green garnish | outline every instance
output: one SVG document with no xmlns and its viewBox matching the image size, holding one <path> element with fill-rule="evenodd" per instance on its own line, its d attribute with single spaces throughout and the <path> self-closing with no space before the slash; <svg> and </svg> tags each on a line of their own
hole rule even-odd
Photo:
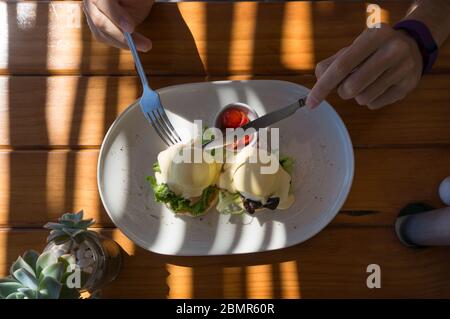
<svg viewBox="0 0 450 319">
<path fill-rule="evenodd" d="M 152 167 L 154 172 L 157 173 L 161 173 L 159 162 L 155 162 L 153 165 L 153 167 Z"/>
<path fill-rule="evenodd" d="M 210 186 L 203 190 L 202 194 L 199 200 L 193 204 L 191 204 L 191 201 L 176 194 L 170 190 L 167 184 L 158 184 L 154 176 L 148 176 L 147 179 L 152 187 L 154 192 L 155 201 L 167 204 L 175 213 L 188 212 L 195 216 L 202 214 L 209 206 L 215 195 L 218 189 L 214 186 Z"/>
<path fill-rule="evenodd" d="M 293 170 L 295 161 L 294 160 L 292 157 L 286 156 L 282 156 L 279 161 L 284 170 L 290 175 L 292 175 Z"/>
<path fill-rule="evenodd" d="M 219 193 L 218 204 L 216 205 L 216 209 L 222 214 L 228 214 L 239 215 L 244 213 L 245 211 L 243 204 L 243 202 L 239 193 L 231 193 L 225 190 L 221 190 Z"/>
</svg>

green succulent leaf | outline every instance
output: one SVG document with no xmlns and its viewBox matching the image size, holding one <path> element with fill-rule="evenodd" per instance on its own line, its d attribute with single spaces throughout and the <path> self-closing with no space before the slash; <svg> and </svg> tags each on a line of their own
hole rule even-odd
<svg viewBox="0 0 450 319">
<path fill-rule="evenodd" d="M 25 288 L 25 287 L 23 288 L 19 288 L 18 291 L 24 295 L 25 295 L 25 298 L 30 299 L 37 299 L 37 291 L 29 288 Z"/>
<path fill-rule="evenodd" d="M 11 276 L 6 276 L 8 277 L 0 278 L 0 284 L 4 283 L 15 282 L 17 281 Z"/>
<path fill-rule="evenodd" d="M 70 254 L 67 254 L 63 255 L 58 258 L 58 262 L 59 262 L 63 263 L 65 270 L 66 272 L 67 270 L 67 268 L 71 265 L 75 265 L 76 263 L 76 259 L 74 255 Z"/>
<path fill-rule="evenodd" d="M 96 222 L 92 219 L 86 219 L 88 220 L 83 220 L 76 223 L 76 227 L 80 229 L 86 229 L 94 224 Z"/>
<path fill-rule="evenodd" d="M 59 230 L 52 230 L 50 231 L 50 235 L 58 236 L 65 235 L 64 231 L 61 229 L 62 230 L 57 229 Z"/>
<path fill-rule="evenodd" d="M 60 222 L 66 220 L 72 220 L 74 219 L 74 215 L 77 215 L 74 213 L 66 213 L 64 214 L 58 219 Z"/>
<path fill-rule="evenodd" d="M 1 282 L 0 285 L 0 299 L 6 298 L 11 294 L 17 291 L 18 291 L 19 288 L 23 288 L 23 285 L 16 281 L 11 279 L 13 281 L 5 282 Z"/>
<path fill-rule="evenodd" d="M 78 213 L 74 213 L 72 218 L 76 221 L 78 221 L 78 222 L 82 220 L 83 218 L 83 210 L 79 211 Z"/>
<path fill-rule="evenodd" d="M 44 277 L 40 283 L 39 286 L 39 294 L 45 298 L 46 299 L 58 299 L 62 286 L 63 285 L 54 279 L 55 278 L 49 277 Z"/>
<path fill-rule="evenodd" d="M 34 277 L 35 277 L 35 273 L 33 268 L 20 256 L 19 256 L 17 260 L 13 263 L 11 267 L 10 272 L 12 275 L 16 270 L 20 269 L 24 269 L 28 272 Z"/>
<path fill-rule="evenodd" d="M 7 296 L 6 299 L 25 299 L 25 295 L 23 293 L 19 292 L 14 292 L 16 293 L 13 293 Z"/>
<path fill-rule="evenodd" d="M 83 218 L 83 212 L 82 210 L 77 213 L 67 213 L 61 216 L 63 217 L 59 218 L 59 221 L 63 221 L 67 220 L 74 221 L 74 222 L 81 221 Z"/>
<path fill-rule="evenodd" d="M 57 257 L 50 251 L 46 252 L 45 252 L 40 255 L 36 263 L 36 276 L 39 277 L 42 270 L 51 265 L 57 263 Z"/>
<path fill-rule="evenodd" d="M 38 285 L 37 279 L 30 272 L 25 269 L 22 268 L 22 269 L 15 270 L 13 274 L 14 278 L 24 286 L 33 289 L 37 289 Z"/>
<path fill-rule="evenodd" d="M 55 230 L 62 230 L 65 226 L 63 224 L 51 222 L 49 222 L 44 225 L 44 228 Z"/>
<path fill-rule="evenodd" d="M 45 277 L 50 277 L 54 279 L 59 282 L 61 280 L 65 267 L 63 263 L 62 262 L 58 262 L 56 263 L 51 265 L 44 268 L 40 274 L 39 279 L 40 282 Z"/>
<path fill-rule="evenodd" d="M 76 227 L 76 222 L 72 220 L 63 220 L 59 222 L 64 226 L 63 230 L 68 229 Z"/>
<path fill-rule="evenodd" d="M 81 234 L 86 231 L 86 230 L 74 228 L 66 228 L 62 231 L 71 237 L 75 237 L 80 234 Z"/>
<path fill-rule="evenodd" d="M 65 243 L 66 242 L 72 238 L 69 235 L 65 234 L 60 236 L 53 238 L 55 239 L 51 240 L 55 242 L 55 244 L 60 245 Z"/>
<path fill-rule="evenodd" d="M 87 236 L 85 233 L 82 233 L 78 235 L 73 237 L 76 243 L 80 244 L 86 240 Z"/>
<path fill-rule="evenodd" d="M 25 252 L 23 256 L 23 260 L 34 269 L 35 269 L 37 260 L 40 254 L 37 251 L 33 250 L 29 250 Z"/>
<path fill-rule="evenodd" d="M 69 237 L 67 234 L 60 230 L 52 230 L 47 238 L 47 242 L 55 241 L 56 244 L 60 244 L 70 239 L 70 235 Z"/>
</svg>

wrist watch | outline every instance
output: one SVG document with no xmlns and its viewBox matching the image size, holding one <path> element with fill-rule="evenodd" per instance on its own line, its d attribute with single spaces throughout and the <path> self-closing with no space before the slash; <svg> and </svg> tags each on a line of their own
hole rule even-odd
<svg viewBox="0 0 450 319">
<path fill-rule="evenodd" d="M 438 54 L 438 47 L 429 29 L 423 22 L 416 20 L 403 20 L 392 27 L 396 30 L 403 30 L 409 34 L 417 43 L 421 53 L 423 61 L 423 66 L 422 75 L 430 72 L 437 58 Z"/>
</svg>

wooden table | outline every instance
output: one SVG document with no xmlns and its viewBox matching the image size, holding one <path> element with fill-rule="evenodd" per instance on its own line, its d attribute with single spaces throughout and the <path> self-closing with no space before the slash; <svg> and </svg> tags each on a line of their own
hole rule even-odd
<svg viewBox="0 0 450 319">
<path fill-rule="evenodd" d="M 88 216 L 97 219 L 97 230 L 116 239 L 125 251 L 124 267 L 120 277 L 104 291 L 104 297 L 250 297 L 316 298 L 320 297 L 450 297 L 450 248 L 414 250 L 403 247 L 394 234 L 393 223 L 400 208 L 411 201 L 426 201 L 436 206 L 442 206 L 437 195 L 437 185 L 450 171 L 450 42 L 445 45 L 433 73 L 425 77 L 413 94 L 392 106 L 372 112 L 351 101 L 342 101 L 334 93 L 329 99 L 345 122 L 354 144 L 356 169 L 352 190 L 341 212 L 325 230 L 305 243 L 278 251 L 247 255 L 193 258 L 162 256 L 139 249 L 115 228 L 100 203 L 96 182 L 96 166 L 99 147 L 105 132 L 117 115 L 137 97 L 139 89 L 130 54 L 98 43 L 91 36 L 78 1 L 41 1 L 24 3 L 10 1 L 0 3 L 0 275 L 6 274 L 12 261 L 28 248 L 43 249 L 47 231 L 41 228 L 45 222 L 55 219 L 64 212 L 83 209 Z M 334 2 L 244 3 L 201 3 L 157 4 L 140 30 L 153 39 L 154 49 L 142 58 L 155 88 L 181 83 L 227 79 L 283 79 L 311 87 L 315 79 L 313 72 L 316 63 L 346 45 L 364 28 L 366 16 L 365 4 L 339 1 Z M 383 20 L 394 22 L 402 17 L 409 3 L 405 2 L 384 2 Z M 382 272 L 382 289 L 368 289 L 366 267 L 373 263 L 380 264 Z"/>
</svg>

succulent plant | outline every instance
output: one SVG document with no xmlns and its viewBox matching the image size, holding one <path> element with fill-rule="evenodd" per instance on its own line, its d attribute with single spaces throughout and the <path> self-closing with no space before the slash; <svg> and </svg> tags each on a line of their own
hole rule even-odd
<svg viewBox="0 0 450 319">
<path fill-rule="evenodd" d="M 81 243 L 90 237 L 95 240 L 98 236 L 96 232 L 87 229 L 94 224 L 94 219 L 83 219 L 83 211 L 81 211 L 77 213 L 67 213 L 58 219 L 58 223 L 51 222 L 47 223 L 44 227 L 51 230 L 50 234 L 47 239 L 47 243 L 48 242 L 54 241 L 58 246 L 66 242 L 71 241 L 79 244 Z"/>
<path fill-rule="evenodd" d="M 61 299 L 65 298 L 76 299 L 80 297 L 80 294 L 76 288 L 70 288 L 67 286 L 68 278 L 74 271 L 75 258 L 70 255 L 65 255 L 58 257 L 50 251 L 41 254 L 32 250 L 28 250 L 23 256 L 19 256 L 17 260 L 13 263 L 10 269 L 10 276 L 0 279 L 0 299 Z"/>
</svg>

